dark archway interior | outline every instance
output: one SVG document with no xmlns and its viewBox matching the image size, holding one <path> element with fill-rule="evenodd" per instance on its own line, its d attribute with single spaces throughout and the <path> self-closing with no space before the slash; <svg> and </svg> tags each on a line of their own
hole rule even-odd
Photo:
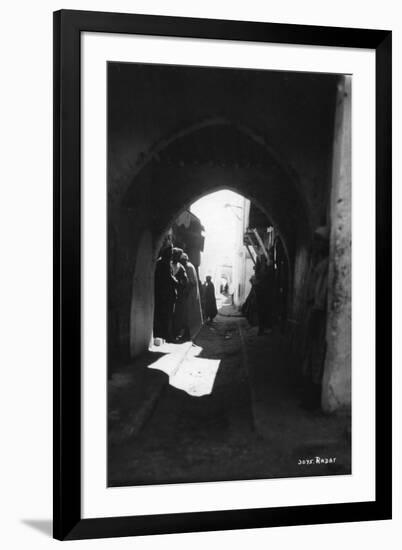
<svg viewBox="0 0 402 550">
<path fill-rule="evenodd" d="M 303 253 L 308 245 L 311 232 L 311 223 L 308 216 L 306 203 L 296 182 L 260 139 L 247 130 L 226 122 L 214 122 L 204 123 L 188 132 L 182 132 L 164 148 L 155 153 L 139 173 L 123 198 L 122 206 L 130 211 L 135 210 L 138 203 L 138 188 L 147 189 L 152 206 L 152 232 L 155 242 L 153 253 L 155 260 L 166 230 L 181 211 L 197 199 L 219 189 L 231 189 L 251 200 L 272 220 L 278 230 L 286 250 L 290 268 L 290 299 L 289 308 L 292 316 L 297 315 L 303 292 L 302 284 L 307 266 Z M 298 254 L 302 261 L 296 265 Z"/>
<path fill-rule="evenodd" d="M 298 247 L 308 242 L 311 231 L 311 222 L 308 217 L 306 202 L 297 184 L 283 166 L 273 156 L 266 146 L 248 131 L 226 122 L 203 124 L 187 133 L 183 133 L 151 158 L 149 162 L 141 171 L 123 199 L 123 204 L 128 208 L 134 208 L 138 200 L 138 186 L 150 188 L 154 209 L 154 224 L 153 231 L 156 239 L 183 208 L 187 206 L 199 198 L 216 190 L 226 188 L 234 190 L 253 201 L 266 213 L 278 228 L 286 245 L 292 264 Z"/>
</svg>

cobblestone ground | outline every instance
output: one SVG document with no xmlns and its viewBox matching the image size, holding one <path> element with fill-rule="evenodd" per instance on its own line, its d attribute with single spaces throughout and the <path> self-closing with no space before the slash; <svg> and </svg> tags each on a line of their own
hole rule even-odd
<svg viewBox="0 0 402 550">
<path fill-rule="evenodd" d="M 151 415 L 139 434 L 109 448 L 109 485 L 113 486 L 164 483 L 342 474 L 350 473 L 350 442 L 346 436 L 349 420 L 344 417 L 328 417 L 321 413 L 308 411 L 300 406 L 299 382 L 282 336 L 277 332 L 257 337 L 256 328 L 251 328 L 244 318 L 219 315 L 213 325 L 203 327 L 196 341 L 197 345 L 203 348 L 200 357 L 221 360 L 212 393 L 201 397 L 195 397 L 166 384 Z M 298 463 L 311 459 L 312 463 Z M 329 458 L 337 460 L 324 462 Z M 324 461 L 319 463 L 317 457 Z"/>
</svg>

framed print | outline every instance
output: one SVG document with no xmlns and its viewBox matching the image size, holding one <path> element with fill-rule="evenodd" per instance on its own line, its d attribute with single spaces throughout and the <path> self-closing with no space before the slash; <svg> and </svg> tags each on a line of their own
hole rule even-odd
<svg viewBox="0 0 402 550">
<path fill-rule="evenodd" d="M 54 14 L 54 537 L 72 539 L 386 519 L 391 515 L 391 31 L 384 31 L 61 10 Z"/>
</svg>

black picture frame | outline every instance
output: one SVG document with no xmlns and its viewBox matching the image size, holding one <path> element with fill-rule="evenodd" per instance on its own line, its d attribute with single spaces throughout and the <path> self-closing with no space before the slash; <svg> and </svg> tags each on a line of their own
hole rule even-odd
<svg viewBox="0 0 402 550">
<path fill-rule="evenodd" d="M 113 13 L 62 10 L 54 13 L 54 528 L 54 537 L 61 540 L 236 529 L 390 519 L 392 507 L 391 450 L 391 276 L 392 233 L 391 222 L 391 142 L 392 130 L 391 107 L 391 31 L 187 18 Z M 375 501 L 350 503 L 166 514 L 82 519 L 81 509 L 81 197 L 80 173 L 81 169 L 81 88 L 81 55 L 80 38 L 82 32 L 133 34 L 178 37 L 373 49 L 376 57 L 376 203 L 376 304 L 376 495 Z"/>
</svg>

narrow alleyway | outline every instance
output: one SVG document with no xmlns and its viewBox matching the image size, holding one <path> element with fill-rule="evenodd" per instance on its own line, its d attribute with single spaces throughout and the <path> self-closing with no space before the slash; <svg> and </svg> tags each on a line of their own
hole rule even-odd
<svg viewBox="0 0 402 550">
<path fill-rule="evenodd" d="M 196 396 L 166 383 L 167 375 L 149 367 L 162 354 L 149 354 L 142 365 L 129 367 L 111 380 L 109 391 L 109 486 L 302 476 L 350 473 L 350 443 L 346 434 L 347 419 L 340 416 L 325 416 L 322 412 L 304 410 L 300 405 L 299 379 L 283 335 L 278 331 L 259 336 L 243 317 L 230 315 L 230 308 L 224 306 L 213 324 L 202 328 L 196 340 L 198 359 L 220 360 L 211 394 Z M 192 351 L 187 347 L 187 359 L 178 361 L 175 378 L 192 362 Z M 142 399 L 144 405 L 140 411 L 135 403 Z M 299 463 L 313 458 L 313 463 Z"/>
</svg>

